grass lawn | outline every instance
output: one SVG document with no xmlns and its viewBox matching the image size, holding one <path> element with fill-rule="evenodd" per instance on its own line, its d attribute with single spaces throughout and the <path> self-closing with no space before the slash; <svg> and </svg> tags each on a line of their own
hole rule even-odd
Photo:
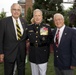
<svg viewBox="0 0 76 75">
<path fill-rule="evenodd" d="M 54 71 L 53 60 L 53 52 L 50 56 L 48 64 L 47 75 L 55 75 Z M 26 70 L 25 68 L 26 72 L 26 75 L 31 75 L 30 63 L 28 63 L 30 62 L 26 63 Z M 0 64 L 0 75 L 1 75 L 5 74 L 3 72 L 3 64 Z M 76 69 L 74 70 L 75 74 L 76 75 Z"/>
</svg>

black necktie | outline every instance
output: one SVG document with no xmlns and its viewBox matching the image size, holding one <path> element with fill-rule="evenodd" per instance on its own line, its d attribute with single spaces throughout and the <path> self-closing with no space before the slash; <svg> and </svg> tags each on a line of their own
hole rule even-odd
<svg viewBox="0 0 76 75">
<path fill-rule="evenodd" d="M 17 34 L 18 40 L 20 40 L 22 35 L 21 32 L 21 30 L 18 23 L 18 20 L 16 20 L 16 24 Z"/>
<path fill-rule="evenodd" d="M 58 46 L 59 42 L 58 44 L 59 40 L 59 31 L 61 30 L 58 30 L 56 35 L 55 42 L 55 43 L 58 48 Z"/>
</svg>

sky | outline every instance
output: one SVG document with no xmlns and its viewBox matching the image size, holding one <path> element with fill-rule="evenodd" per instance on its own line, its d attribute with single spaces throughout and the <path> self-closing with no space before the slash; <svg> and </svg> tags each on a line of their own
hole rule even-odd
<svg viewBox="0 0 76 75">
<path fill-rule="evenodd" d="M 10 16 L 11 15 L 10 10 L 10 8 L 13 3 L 16 3 L 20 0 L 1 0 L 3 1 L 0 0 L 0 13 L 3 9 L 5 11 L 7 16 Z M 64 4 L 64 8 L 67 9 L 73 5 L 71 4 Z M 63 0 L 66 2 L 67 1 L 71 1 L 69 0 Z M 74 0 L 72 0 L 72 1 L 73 1 Z"/>
<path fill-rule="evenodd" d="M 3 9 L 5 11 L 7 16 L 10 16 L 11 15 L 10 10 L 10 8 L 13 3 L 17 3 L 19 1 L 17 0 L 1 0 L 3 1 L 0 0 L 0 13 Z"/>
</svg>

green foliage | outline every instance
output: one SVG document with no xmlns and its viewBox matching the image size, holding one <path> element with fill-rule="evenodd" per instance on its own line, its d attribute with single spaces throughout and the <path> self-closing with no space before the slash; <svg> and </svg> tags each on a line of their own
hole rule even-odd
<svg viewBox="0 0 76 75">
<path fill-rule="evenodd" d="M 71 10 L 64 10 L 63 13 L 64 13 L 63 17 L 64 16 L 65 23 L 68 27 L 69 25 L 69 14 L 67 13 Z"/>
<path fill-rule="evenodd" d="M 1 12 L 0 15 L 0 19 L 7 17 L 6 16 L 6 12 Z"/>
<path fill-rule="evenodd" d="M 69 23 L 72 28 L 72 26 L 73 24 L 76 28 L 76 0 L 74 0 L 73 9 L 72 7 L 69 13 L 69 20 L 70 22 Z"/>
<path fill-rule="evenodd" d="M 31 22 L 30 21 L 32 17 L 32 13 L 31 8 L 28 8 L 26 18 L 27 23 L 30 24 Z"/>
<path fill-rule="evenodd" d="M 55 75 L 54 66 L 54 55 L 55 54 L 51 53 L 49 59 L 47 70 L 47 74 L 45 75 Z M 27 67 L 25 69 L 26 73 L 24 74 L 28 75 L 32 75 L 31 72 L 30 64 L 31 63 L 27 62 L 25 67 Z M 3 75 L 4 74 L 3 70 L 4 72 L 3 68 L 3 64 L 0 64 L 0 75 Z M 73 75 L 76 75 L 76 70 L 75 68 L 74 71 L 75 74 Z"/>
<path fill-rule="evenodd" d="M 57 12 L 62 13 L 63 11 L 63 6 L 62 8 L 61 3 L 64 1 L 62 0 L 35 0 L 35 2 L 33 6 L 33 9 L 41 9 L 43 13 L 43 19 L 45 23 L 48 23 L 52 26 L 50 27 L 54 27 L 53 20 L 49 20 L 48 22 L 48 19 L 53 18 L 53 15 Z"/>
</svg>

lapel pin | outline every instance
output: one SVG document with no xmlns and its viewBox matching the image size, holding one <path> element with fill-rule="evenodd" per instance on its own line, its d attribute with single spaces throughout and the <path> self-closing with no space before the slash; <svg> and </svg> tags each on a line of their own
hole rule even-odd
<svg viewBox="0 0 76 75">
<path fill-rule="evenodd" d="M 66 32 L 65 35 L 67 34 Z"/>
</svg>

